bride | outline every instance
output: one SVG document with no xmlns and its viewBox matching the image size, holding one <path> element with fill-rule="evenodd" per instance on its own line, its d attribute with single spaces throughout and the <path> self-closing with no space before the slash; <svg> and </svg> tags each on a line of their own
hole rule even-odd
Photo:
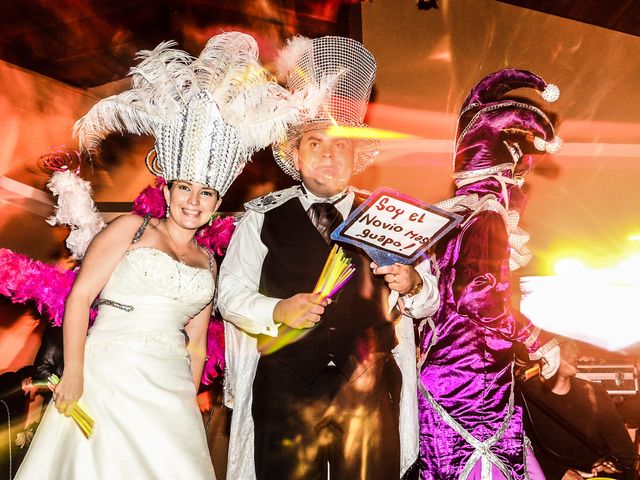
<svg viewBox="0 0 640 480">
<path fill-rule="evenodd" d="M 143 61 L 132 70 L 133 89 L 100 101 L 75 125 L 82 149 L 92 152 L 106 135 L 112 131 L 152 134 L 156 139 L 154 160 L 146 163 L 152 172 L 165 178 L 166 219 L 126 215 L 118 218 L 95 237 L 87 251 L 67 302 L 63 325 L 65 368 L 54 392 L 55 405 L 49 405 L 16 479 L 134 478 L 139 479 L 211 479 L 215 477 L 199 410 L 195 399 L 205 360 L 207 326 L 212 309 L 216 270 L 212 254 L 196 243 L 195 232 L 212 218 L 224 194 L 253 152 L 275 141 L 299 111 L 290 104 L 288 94 L 274 83 L 257 59 L 257 47 L 253 37 L 232 31 L 212 38 L 196 60 L 167 42 L 139 54 Z M 69 416 L 77 404 L 96 420 L 92 435 L 87 440 Z M 100 306 L 94 326 L 87 328 L 91 304 Z"/>
<path fill-rule="evenodd" d="M 203 426 L 195 398 L 203 368 L 207 326 L 211 312 L 215 273 L 211 267 L 208 253 L 192 241 L 197 228 L 206 223 L 220 203 L 215 190 L 197 183 L 175 181 L 167 193 L 170 217 L 159 221 L 130 215 L 119 217 L 96 237 L 87 251 L 75 284 L 67 300 L 64 323 L 64 373 L 54 392 L 55 409 L 48 408 L 17 478 L 124 478 L 159 478 L 183 478 L 210 479 L 214 476 Z M 73 422 L 58 413 L 69 415 L 77 400 L 96 421 L 94 436 L 86 440 Z M 85 342 L 89 306 L 99 292 L 101 296 L 98 316 Z"/>
</svg>

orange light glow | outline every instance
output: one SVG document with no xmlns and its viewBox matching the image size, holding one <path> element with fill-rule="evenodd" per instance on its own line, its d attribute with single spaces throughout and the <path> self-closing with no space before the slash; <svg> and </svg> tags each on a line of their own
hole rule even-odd
<svg viewBox="0 0 640 480">
<path fill-rule="evenodd" d="M 330 136 L 341 138 L 362 139 L 411 139 L 415 136 L 395 131 L 374 128 L 352 127 L 348 127 L 336 125 L 331 125 L 327 131 Z"/>
</svg>

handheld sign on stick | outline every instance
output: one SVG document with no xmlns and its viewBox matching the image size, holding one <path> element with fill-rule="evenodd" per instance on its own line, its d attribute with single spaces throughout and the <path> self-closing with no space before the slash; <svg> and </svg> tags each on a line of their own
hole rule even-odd
<svg viewBox="0 0 640 480">
<path fill-rule="evenodd" d="M 363 249 L 376 264 L 383 266 L 395 263 L 412 264 L 431 246 L 462 221 L 462 217 L 388 188 L 380 188 L 372 193 L 341 225 L 332 232 L 331 237 L 335 241 L 348 243 Z"/>
</svg>

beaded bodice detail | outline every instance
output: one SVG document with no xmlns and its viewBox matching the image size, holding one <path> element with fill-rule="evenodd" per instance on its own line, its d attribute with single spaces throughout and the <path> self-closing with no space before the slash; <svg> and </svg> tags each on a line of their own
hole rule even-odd
<svg viewBox="0 0 640 480">
<path fill-rule="evenodd" d="M 149 247 L 134 247 L 125 254 L 116 267 L 101 293 L 101 297 L 106 300 L 100 307 L 98 316 L 91 330 L 90 336 L 99 337 L 115 335 L 125 335 L 155 332 L 176 332 L 180 330 L 213 299 L 215 286 L 212 273 L 207 269 L 193 267 L 179 262 L 165 252 Z M 124 309 L 115 304 L 130 306 L 130 309 Z"/>
<path fill-rule="evenodd" d="M 149 247 L 136 247 L 129 250 L 117 266 L 100 295 L 106 298 L 120 297 L 124 294 L 132 300 L 131 304 L 135 304 L 135 297 L 141 296 L 164 297 L 182 304 L 193 304 L 199 310 L 213 298 L 214 290 L 214 284 L 211 272 L 206 269 L 189 266 L 176 260 L 165 252 Z"/>
</svg>

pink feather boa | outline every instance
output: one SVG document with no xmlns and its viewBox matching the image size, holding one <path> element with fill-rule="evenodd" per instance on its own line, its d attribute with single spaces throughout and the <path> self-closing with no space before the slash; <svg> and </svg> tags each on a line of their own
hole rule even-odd
<svg viewBox="0 0 640 480">
<path fill-rule="evenodd" d="M 41 314 L 50 320 L 53 325 L 62 326 L 65 303 L 76 276 L 76 272 L 35 260 L 7 249 L 0 249 L 0 295 L 6 296 L 14 303 L 26 303 L 32 300 Z M 208 327 L 207 356 L 202 383 L 209 386 L 224 371 L 224 330 L 222 321 L 212 316 Z M 216 218 L 211 225 L 204 225 L 196 234 L 197 242 L 219 256 L 223 255 L 229 243 L 235 227 L 233 216 Z M 146 187 L 134 201 L 133 213 L 143 216 L 149 214 L 157 219 L 166 215 L 166 204 L 162 190 L 165 184 L 164 178 L 156 177 L 155 187 Z M 96 312 L 92 309 L 91 320 L 95 318 Z"/>
<path fill-rule="evenodd" d="M 65 302 L 75 279 L 77 272 L 34 260 L 24 255 L 2 248 L 0 252 L 0 294 L 9 298 L 14 303 L 26 303 L 30 301 L 34 301 L 39 312 L 51 320 L 52 324 L 60 327 L 64 313 Z"/>
<path fill-rule="evenodd" d="M 207 355 L 201 382 L 205 385 L 211 385 L 217 377 L 223 376 L 225 361 L 224 340 L 224 325 L 222 320 L 212 316 L 208 325 L 207 348 Z"/>
</svg>

